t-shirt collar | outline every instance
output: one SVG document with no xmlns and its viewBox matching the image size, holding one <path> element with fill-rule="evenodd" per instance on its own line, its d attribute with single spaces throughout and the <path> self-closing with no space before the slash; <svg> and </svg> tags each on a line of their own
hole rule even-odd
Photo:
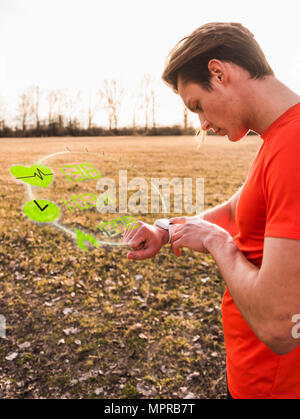
<svg viewBox="0 0 300 419">
<path fill-rule="evenodd" d="M 277 128 L 277 127 L 281 122 L 283 120 L 291 113 L 296 109 L 294 108 L 300 108 L 300 102 L 299 102 L 291 107 L 281 115 L 266 128 L 266 129 L 260 136 L 264 141 L 272 131 Z"/>
</svg>

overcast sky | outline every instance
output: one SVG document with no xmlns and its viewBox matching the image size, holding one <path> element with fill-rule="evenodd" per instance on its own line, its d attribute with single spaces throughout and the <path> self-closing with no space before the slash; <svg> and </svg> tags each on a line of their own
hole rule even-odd
<svg viewBox="0 0 300 419">
<path fill-rule="evenodd" d="M 139 88 L 139 81 L 144 74 L 150 73 L 157 81 L 158 119 L 160 123 L 176 123 L 182 119 L 182 100 L 176 95 L 160 80 L 166 57 L 175 43 L 204 23 L 215 21 L 237 21 L 250 29 L 261 46 L 277 77 L 300 94 L 300 13 L 300 2 L 296 0 L 253 0 L 248 2 L 239 0 L 215 1 L 189 0 L 35 0 L 0 0 L 0 37 L 1 41 L 0 60 L 0 96 L 13 105 L 18 94 L 29 85 L 39 85 L 42 89 L 53 88 L 68 88 L 74 91 L 81 89 L 87 94 L 100 88 L 104 79 L 117 78 L 124 87 L 127 98 L 123 105 L 121 122 L 131 121 L 130 94 Z M 100 109 L 98 121 L 107 121 L 104 111 Z"/>
</svg>

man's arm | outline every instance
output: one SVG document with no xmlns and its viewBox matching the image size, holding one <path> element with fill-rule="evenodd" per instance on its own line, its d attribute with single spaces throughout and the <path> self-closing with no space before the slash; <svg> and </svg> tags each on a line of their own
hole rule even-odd
<svg viewBox="0 0 300 419">
<path fill-rule="evenodd" d="M 239 249 L 229 233 L 217 225 L 198 218 L 177 226 L 172 235 L 172 248 L 175 255 L 180 256 L 180 248 L 186 247 L 192 250 L 200 252 L 208 252 L 212 255 L 220 270 L 230 293 L 237 307 L 244 318 L 258 338 L 277 354 L 283 355 L 288 353 L 300 344 L 300 337 L 296 334 L 292 335 L 293 319 L 298 319 L 300 314 L 300 240 L 281 238 L 265 237 L 263 261 L 260 268 L 250 262 Z"/>
<path fill-rule="evenodd" d="M 293 325 L 292 320 L 293 316 L 300 313 L 300 262 L 299 258 L 300 250 L 300 240 L 296 240 L 281 238 L 266 237 L 264 243 L 264 254 L 261 269 L 250 263 L 238 248 L 231 237 L 220 230 L 211 229 L 211 234 L 207 234 L 205 241 L 205 246 L 215 260 L 221 272 L 230 293 L 237 307 L 258 338 L 276 353 L 283 355 L 288 353 L 300 344 L 300 339 L 293 337 L 292 332 Z"/>
<path fill-rule="evenodd" d="M 162 246 L 168 243 L 169 237 L 169 233 L 167 231 L 155 226 L 151 226 L 145 223 L 139 222 L 141 227 L 135 230 L 125 232 L 123 241 L 129 245 L 133 250 L 127 254 L 127 259 L 145 259 L 154 257 L 160 250 Z M 176 217 L 171 219 L 176 223 L 184 223 L 190 219 L 200 218 L 215 224 L 223 228 L 227 231 L 234 237 L 238 232 L 235 220 L 235 216 L 238 199 L 242 189 L 242 186 L 228 201 L 212 209 L 206 211 L 199 215 L 192 217 Z"/>
<path fill-rule="evenodd" d="M 242 190 L 242 186 L 229 200 L 222 204 L 210 210 L 206 211 L 202 214 L 198 216 L 203 219 L 212 223 L 216 224 L 224 229 L 233 237 L 238 233 L 238 229 L 236 223 L 236 208 L 240 194 Z"/>
<path fill-rule="evenodd" d="M 236 209 L 239 197 L 243 187 L 243 185 L 229 200 L 217 206 L 198 215 L 190 217 L 176 217 L 171 219 L 173 223 L 178 224 L 183 224 L 187 221 L 194 219 L 203 219 L 219 226 L 226 230 L 233 238 L 238 232 L 238 228 L 236 222 Z"/>
</svg>

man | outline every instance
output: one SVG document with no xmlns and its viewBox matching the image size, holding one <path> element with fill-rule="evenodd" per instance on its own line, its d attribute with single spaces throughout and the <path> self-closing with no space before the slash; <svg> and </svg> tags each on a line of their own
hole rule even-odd
<svg viewBox="0 0 300 419">
<path fill-rule="evenodd" d="M 216 261 L 226 284 L 222 307 L 223 322 L 227 361 L 227 376 L 229 391 L 233 398 L 300 398 L 300 339 L 292 333 L 294 316 L 300 312 L 300 97 L 276 78 L 253 34 L 239 23 L 210 23 L 199 28 L 176 45 L 169 55 L 162 79 L 179 94 L 187 107 L 198 114 L 203 131 L 214 128 L 216 133 L 227 136 L 233 143 L 244 137 L 250 129 L 261 135 L 263 142 L 255 157 L 243 186 L 229 201 L 198 216 L 174 218 L 171 233 L 171 244 L 173 252 L 179 256 L 182 246 L 200 252 L 209 252 Z M 155 256 L 163 245 L 168 242 L 169 234 L 167 230 L 141 222 L 141 227 L 125 234 L 124 239 L 132 248 L 127 257 L 131 259 L 142 259 Z"/>
</svg>

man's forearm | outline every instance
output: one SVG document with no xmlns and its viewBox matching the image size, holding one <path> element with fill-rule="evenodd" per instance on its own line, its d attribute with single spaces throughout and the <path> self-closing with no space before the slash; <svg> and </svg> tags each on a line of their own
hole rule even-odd
<svg viewBox="0 0 300 419">
<path fill-rule="evenodd" d="M 225 202 L 225 203 L 208 210 L 207 210 L 200 214 L 195 216 L 217 225 L 225 229 L 233 238 L 238 232 L 238 230 L 235 221 L 232 216 L 231 210 L 230 209 L 230 205 L 229 201 Z M 158 228 L 160 234 L 162 239 L 162 245 L 167 244 L 169 239 L 169 235 L 168 231 Z"/>
<path fill-rule="evenodd" d="M 208 210 L 207 210 L 198 216 L 205 220 L 215 224 L 223 228 L 233 237 L 238 233 L 238 229 L 234 218 L 232 214 L 229 201 L 228 201 L 223 204 L 219 205 L 218 206 Z"/>
</svg>

